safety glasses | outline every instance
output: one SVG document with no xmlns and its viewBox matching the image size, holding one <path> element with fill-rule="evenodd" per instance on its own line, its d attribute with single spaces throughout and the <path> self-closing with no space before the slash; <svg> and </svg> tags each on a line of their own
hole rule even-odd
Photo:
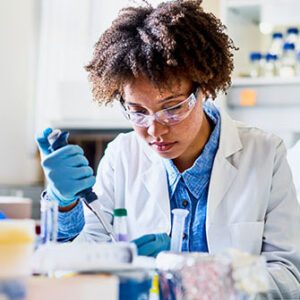
<svg viewBox="0 0 300 300">
<path fill-rule="evenodd" d="M 154 120 L 164 125 L 168 125 L 169 126 L 177 124 L 187 118 L 190 113 L 195 105 L 198 96 L 199 88 L 197 87 L 194 92 L 192 92 L 188 98 L 179 103 L 174 106 L 161 110 L 153 114 L 149 115 L 137 112 L 130 111 L 124 100 L 121 97 L 120 101 L 121 107 L 125 117 L 135 125 L 141 127 L 149 127 Z"/>
</svg>

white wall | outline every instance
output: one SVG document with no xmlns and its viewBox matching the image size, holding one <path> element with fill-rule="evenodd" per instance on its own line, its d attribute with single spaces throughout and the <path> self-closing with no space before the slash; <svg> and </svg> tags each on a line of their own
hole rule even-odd
<svg viewBox="0 0 300 300">
<path fill-rule="evenodd" d="M 36 74 L 38 27 L 38 4 L 41 0 L 2 0 L 0 4 L 0 97 L 0 137 L 1 141 L 0 148 L 0 184 L 29 184 L 37 181 L 39 169 L 37 160 L 35 158 L 36 147 L 34 141 L 34 109 L 36 92 Z M 219 15 L 219 0 L 204 0 L 203 7 L 207 10 Z M 113 15 L 116 3 L 118 5 L 123 4 L 123 0 L 114 1 L 111 5 L 111 8 L 107 11 L 106 0 L 105 3 L 107 16 Z M 154 5 L 160 2 L 160 0 L 150 0 Z M 97 0 L 100 4 L 104 2 L 103 0 Z"/>
<path fill-rule="evenodd" d="M 213 13 L 216 17 L 220 18 L 221 17 L 220 15 L 221 9 L 220 4 L 220 0 L 203 0 L 203 7 L 205 11 Z"/>
<path fill-rule="evenodd" d="M 37 27 L 35 23 L 36 17 L 36 11 L 35 0 L 5 0 L 0 2 L 0 95 L 0 184 L 16 184 L 31 183 L 36 180 L 36 163 L 34 159 L 34 147 L 32 135 L 32 117 L 34 93 L 36 38 L 36 33 Z"/>
</svg>

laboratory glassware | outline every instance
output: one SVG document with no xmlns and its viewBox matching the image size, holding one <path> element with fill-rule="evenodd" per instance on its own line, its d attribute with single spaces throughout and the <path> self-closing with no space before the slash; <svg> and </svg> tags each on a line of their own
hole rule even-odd
<svg viewBox="0 0 300 300">
<path fill-rule="evenodd" d="M 266 77 L 273 77 L 277 75 L 277 55 L 274 55 L 270 53 L 267 53 L 265 57 L 265 61 L 263 75 Z"/>
<path fill-rule="evenodd" d="M 181 252 L 182 248 L 182 243 L 184 227 L 186 216 L 188 215 L 189 211 L 185 209 L 174 209 L 172 210 L 173 216 L 172 232 L 171 237 L 171 252 Z"/>
<path fill-rule="evenodd" d="M 250 77 L 256 78 L 257 77 L 261 76 L 261 64 L 262 56 L 260 52 L 252 52 L 249 57 L 250 61 Z"/>
<path fill-rule="evenodd" d="M 282 54 L 283 40 L 283 34 L 280 32 L 274 32 L 272 35 L 272 39 L 269 51 L 269 53 L 273 55 L 277 55 L 278 58 L 280 58 Z"/>
<path fill-rule="evenodd" d="M 280 69 L 279 71 L 280 77 L 291 77 L 295 76 L 296 56 L 295 49 L 295 45 L 292 43 L 285 43 L 283 47 L 283 54 L 281 60 Z"/>
<path fill-rule="evenodd" d="M 122 241 L 128 241 L 127 228 L 127 210 L 124 208 L 116 208 L 118 209 L 114 209 L 113 213 L 114 217 L 114 226 L 113 224 L 115 236 L 117 241 L 121 242 Z"/>
</svg>

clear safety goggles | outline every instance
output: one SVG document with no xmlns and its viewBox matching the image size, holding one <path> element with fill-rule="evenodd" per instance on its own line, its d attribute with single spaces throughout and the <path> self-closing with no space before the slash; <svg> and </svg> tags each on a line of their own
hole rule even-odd
<svg viewBox="0 0 300 300">
<path fill-rule="evenodd" d="M 164 125 L 173 125 L 178 123 L 184 120 L 189 115 L 197 101 L 198 93 L 200 88 L 196 88 L 196 90 L 186 99 L 179 103 L 174 106 L 161 110 L 153 114 L 149 115 L 137 112 L 131 112 L 129 107 L 126 106 L 125 101 L 121 98 L 120 102 L 122 110 L 126 118 L 130 121 L 135 125 L 141 127 L 150 127 L 154 120 Z"/>
</svg>

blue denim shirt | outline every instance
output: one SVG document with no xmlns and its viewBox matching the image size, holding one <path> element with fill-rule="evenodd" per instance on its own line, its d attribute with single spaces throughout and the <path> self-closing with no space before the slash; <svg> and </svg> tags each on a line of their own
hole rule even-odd
<svg viewBox="0 0 300 300">
<path fill-rule="evenodd" d="M 188 209 L 189 213 L 186 218 L 184 233 L 184 237 L 182 247 L 182 251 L 189 251 L 208 252 L 205 223 L 206 219 L 207 201 L 209 184 L 210 180 L 211 172 L 216 152 L 219 144 L 220 128 L 220 116 L 219 112 L 214 106 L 208 105 L 203 106 L 205 112 L 208 117 L 210 123 L 214 128 L 200 156 L 197 158 L 192 167 L 180 173 L 173 163 L 171 159 L 164 159 L 164 164 L 166 168 L 169 188 L 170 205 L 171 209 L 178 208 Z"/>
<path fill-rule="evenodd" d="M 184 208 L 189 209 L 189 215 L 187 216 L 185 230 L 187 237 L 183 242 L 183 251 L 207 251 L 207 246 L 205 228 L 206 212 L 208 188 L 210 176 L 215 154 L 217 150 L 220 132 L 220 115 L 215 106 L 209 105 L 204 105 L 204 110 L 214 128 L 207 143 L 202 152 L 192 167 L 181 174 L 174 165 L 171 160 L 164 159 L 164 161 L 167 172 L 169 188 L 169 193 L 171 201 L 171 208 Z M 75 237 L 80 233 L 83 228 L 85 223 L 81 200 L 78 205 L 69 212 L 58 212 L 58 241 L 65 242 Z M 188 206 L 184 207 L 183 202 L 184 200 L 188 201 Z"/>
</svg>

